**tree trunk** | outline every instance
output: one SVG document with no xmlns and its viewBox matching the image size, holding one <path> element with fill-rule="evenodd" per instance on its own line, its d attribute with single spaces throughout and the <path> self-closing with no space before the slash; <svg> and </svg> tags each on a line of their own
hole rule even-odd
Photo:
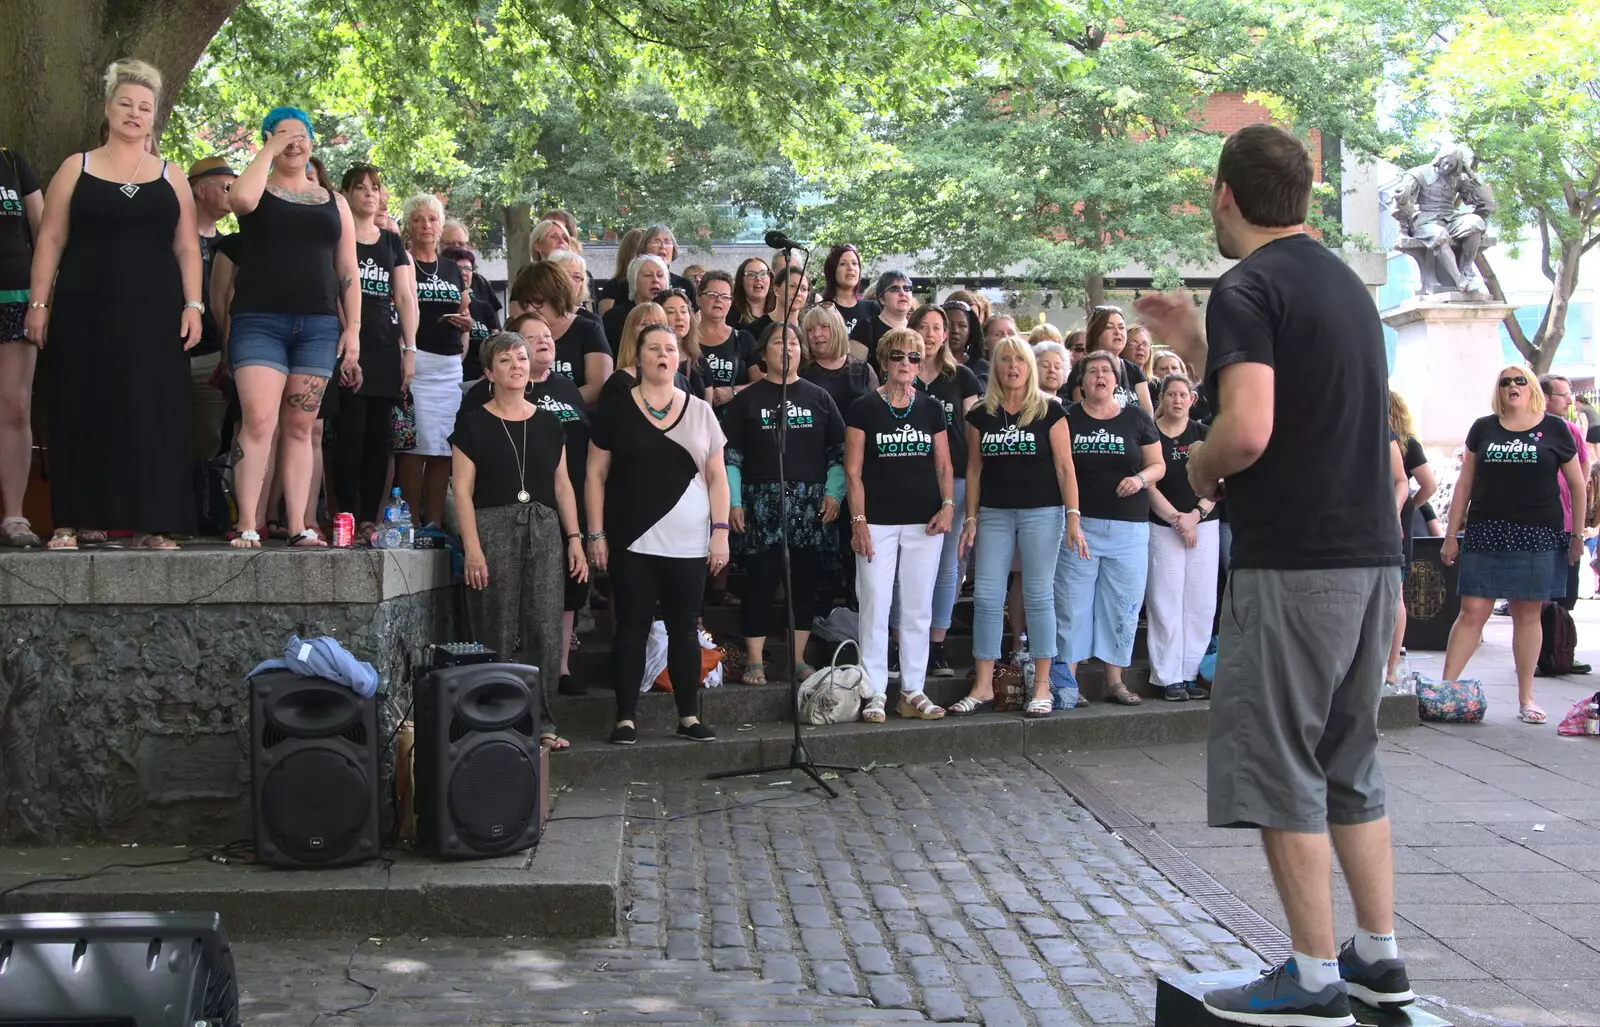
<svg viewBox="0 0 1600 1027">
<path fill-rule="evenodd" d="M 156 122 L 157 140 L 174 100 L 209 41 L 242 0 L 9 0 L 5 14 L 6 31 L 0 34 L 0 102 L 0 144 L 16 148 L 47 178 L 68 154 L 99 145 L 104 106 L 103 75 L 108 64 L 121 57 L 135 57 L 155 64 L 165 79 Z"/>
<path fill-rule="evenodd" d="M 1083 287 L 1084 291 L 1086 308 L 1086 317 L 1092 314 L 1094 307 L 1105 304 L 1105 279 L 1103 274 L 1095 273 L 1086 277 Z"/>
<path fill-rule="evenodd" d="M 1582 252 L 1582 242 L 1561 240 L 1554 268 L 1555 274 L 1552 285 L 1552 294 L 1538 330 L 1531 344 L 1531 352 L 1524 351 L 1532 371 L 1542 376 L 1549 371 L 1564 336 L 1570 299 L 1576 288 Z"/>
<path fill-rule="evenodd" d="M 531 259 L 532 206 L 528 203 L 524 202 L 505 206 L 502 211 L 508 285 L 516 280 L 518 273 Z"/>
</svg>

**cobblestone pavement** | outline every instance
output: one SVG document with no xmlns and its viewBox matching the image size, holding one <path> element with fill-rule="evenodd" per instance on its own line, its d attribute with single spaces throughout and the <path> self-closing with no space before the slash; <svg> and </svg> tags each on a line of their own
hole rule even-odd
<svg viewBox="0 0 1600 1027">
<path fill-rule="evenodd" d="M 993 1025 L 1142 1024 L 1152 1022 L 1157 973 L 1261 965 L 1256 956 L 1083 810 L 1038 768 L 1021 759 L 877 769 L 840 780 L 841 798 L 827 802 L 797 774 L 713 785 L 698 783 L 634 787 L 624 868 L 628 914 L 620 938 L 584 943 L 555 943 L 524 939 L 460 940 L 398 939 L 364 942 L 350 960 L 353 940 L 236 945 L 245 1021 L 252 1024 L 300 1024 L 366 998 L 344 973 L 380 989 L 372 1005 L 320 1024 L 789 1023 L 966 1022 Z"/>
</svg>

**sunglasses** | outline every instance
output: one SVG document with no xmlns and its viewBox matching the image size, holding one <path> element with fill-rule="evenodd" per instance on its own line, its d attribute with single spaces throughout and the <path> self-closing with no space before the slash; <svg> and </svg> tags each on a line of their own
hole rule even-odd
<svg viewBox="0 0 1600 1027">
<path fill-rule="evenodd" d="M 923 358 L 923 354 L 919 352 L 909 352 L 896 349 L 890 351 L 888 358 L 891 363 L 904 361 L 916 366 L 921 363 Z"/>
<path fill-rule="evenodd" d="M 1086 346 L 1080 343 L 1068 347 L 1069 351 L 1075 353 L 1082 353 L 1086 352 Z"/>
<path fill-rule="evenodd" d="M 1514 385 L 1520 387 L 1526 387 L 1528 384 L 1528 379 L 1524 376 L 1518 375 L 1514 377 L 1503 377 L 1499 379 L 1499 388 L 1505 388 Z"/>
<path fill-rule="evenodd" d="M 894 285 L 888 287 L 883 291 L 886 293 L 902 293 L 909 294 L 913 291 L 909 285 Z"/>
</svg>

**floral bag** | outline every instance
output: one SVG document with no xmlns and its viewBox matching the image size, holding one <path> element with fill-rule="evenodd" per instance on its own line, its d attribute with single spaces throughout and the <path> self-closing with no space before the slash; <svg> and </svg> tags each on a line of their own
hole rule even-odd
<svg viewBox="0 0 1600 1027">
<path fill-rule="evenodd" d="M 1438 681 L 1419 676 L 1416 684 L 1420 715 L 1423 720 L 1451 723 L 1478 723 L 1483 720 L 1487 709 L 1487 702 L 1480 683 L 1476 680 Z"/>
<path fill-rule="evenodd" d="M 401 453 L 415 449 L 417 444 L 417 434 L 414 405 L 411 393 L 408 388 L 393 409 L 391 424 L 391 444 L 394 452 Z"/>
</svg>

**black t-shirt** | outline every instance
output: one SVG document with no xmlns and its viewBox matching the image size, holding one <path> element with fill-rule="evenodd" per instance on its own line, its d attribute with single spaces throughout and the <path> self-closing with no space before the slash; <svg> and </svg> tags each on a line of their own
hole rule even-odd
<svg viewBox="0 0 1600 1027">
<path fill-rule="evenodd" d="M 940 402 L 945 410 L 950 453 L 954 478 L 965 479 L 968 455 L 963 407 L 967 398 L 982 396 L 983 389 L 974 373 L 964 365 L 958 365 L 953 376 L 935 375 L 931 383 L 916 379 L 915 384 L 919 391 L 924 391 Z"/>
<path fill-rule="evenodd" d="M 1590 426 L 1587 430 L 1585 438 L 1587 444 L 1600 444 L 1600 422 Z"/>
<path fill-rule="evenodd" d="M 463 410 L 448 441 L 474 462 L 476 473 L 472 500 L 476 509 L 518 504 L 518 491 L 525 488 L 534 502 L 555 509 L 555 476 L 566 441 L 560 419 L 539 409 L 526 421 L 505 421 L 492 414 L 481 404 Z"/>
<path fill-rule="evenodd" d="M 1156 487 L 1178 513 L 1187 513 L 1197 509 L 1199 500 L 1188 479 L 1188 449 L 1195 442 L 1203 441 L 1208 431 L 1205 425 L 1191 418 L 1183 430 L 1173 438 L 1158 430 L 1166 471 Z M 1167 524 L 1152 511 L 1149 518 L 1153 524 Z M 1203 520 L 1214 520 L 1218 511 L 1214 508 Z"/>
<path fill-rule="evenodd" d="M 1123 358 L 1118 358 L 1119 366 L 1114 394 L 1120 406 L 1141 405 L 1135 386 L 1148 383 L 1148 379 L 1140 367 Z M 1081 360 L 1070 370 L 1065 388 L 1068 395 L 1079 395 L 1083 384 L 1085 364 Z"/>
<path fill-rule="evenodd" d="M 475 289 L 469 302 L 469 313 L 473 319 L 473 325 L 468 334 L 468 343 L 463 362 L 463 381 L 472 381 L 482 377 L 483 371 L 480 360 L 480 344 L 492 334 L 500 330 L 497 304 L 482 299 Z"/>
<path fill-rule="evenodd" d="M 462 331 L 449 322 L 441 320 L 447 315 L 460 313 L 461 300 L 467 286 L 460 267 L 451 261 L 441 259 L 433 261 L 413 260 L 416 272 L 419 312 L 417 345 L 420 350 L 438 355 L 451 356 L 463 354 Z"/>
<path fill-rule="evenodd" d="M 911 405 L 899 417 L 877 391 L 857 399 L 848 410 L 847 425 L 865 434 L 861 477 L 866 498 L 866 516 L 869 524 L 884 525 L 927 524 L 939 511 L 942 502 L 934 456 L 934 437 L 946 428 L 944 411 L 924 393 L 914 393 Z"/>
<path fill-rule="evenodd" d="M 614 354 L 607 340 L 599 319 L 586 311 L 579 311 L 564 333 L 555 342 L 555 354 L 552 368 L 555 373 L 565 376 L 580 388 L 588 384 L 585 367 L 586 356 L 591 353 L 600 353 L 610 357 Z"/>
<path fill-rule="evenodd" d="M 981 401 L 966 413 L 966 422 L 978 431 L 982 470 L 980 506 L 1000 509 L 1028 509 L 1063 506 L 1059 482 L 1056 475 L 1050 433 L 1053 426 L 1066 416 L 1059 402 L 1052 400 L 1047 403 L 1045 414 L 1026 425 L 1019 424 L 1019 415 L 1008 413 L 1001 405 L 991 415 Z"/>
<path fill-rule="evenodd" d="M 879 312 L 858 322 L 849 334 L 849 339 L 860 343 L 866 348 L 867 354 L 866 361 L 881 375 L 882 368 L 878 366 L 877 350 L 879 342 L 885 334 L 895 327 L 884 322 Z"/>
<path fill-rule="evenodd" d="M 1227 479 L 1228 519 L 1233 528 L 1233 565 L 1248 568 L 1303 569 L 1396 566 L 1402 559 L 1389 456 L 1387 360 L 1381 321 L 1362 281 L 1339 257 L 1312 236 L 1296 234 L 1264 244 L 1220 277 L 1205 309 L 1209 349 L 1205 390 L 1219 416 L 1227 416 L 1218 371 L 1235 363 L 1258 363 L 1274 368 L 1274 428 L 1264 451 L 1253 465 Z"/>
<path fill-rule="evenodd" d="M 788 385 L 788 426 L 784 454 L 784 474 L 788 481 L 818 483 L 825 482 L 829 464 L 838 459 L 844 439 L 845 425 L 830 396 L 822 388 L 802 379 Z M 747 483 L 778 481 L 778 418 L 782 405 L 779 385 L 767 379 L 750 385 L 726 405 L 722 420 L 727 450 L 740 453 L 741 479 Z"/>
<path fill-rule="evenodd" d="M 608 347 L 613 353 L 619 347 L 628 314 L 634 309 L 635 303 L 624 298 L 619 300 L 602 315 L 602 324 Z"/>
<path fill-rule="evenodd" d="M 0 291 L 27 290 L 30 286 L 32 250 L 32 235 L 23 200 L 41 189 L 32 167 L 21 154 L 0 146 Z"/>
<path fill-rule="evenodd" d="M 881 311 L 880 304 L 872 300 L 862 299 L 853 305 L 847 306 L 838 300 L 833 300 L 835 308 L 842 318 L 848 338 L 865 343 L 866 340 L 860 337 L 859 332 L 865 330 L 867 324 L 873 321 Z"/>
<path fill-rule="evenodd" d="M 191 358 L 214 354 L 220 351 L 219 328 L 209 304 L 211 276 L 214 259 L 224 235 L 219 232 L 210 236 L 198 235 L 202 267 L 202 297 L 207 307 L 201 314 L 202 328 L 202 341 L 188 352 Z M 0 217 L 5 212 L 4 186 L 0 184 Z M 3 287 L 3 278 L 0 278 L 0 287 Z M 0 258 L 1 266 L 4 258 Z"/>
<path fill-rule="evenodd" d="M 410 266 L 411 260 L 399 235 L 389 230 L 380 229 L 378 240 L 371 244 L 357 242 L 358 276 L 362 299 L 361 347 L 359 359 L 363 380 L 357 394 L 394 398 L 400 395 L 401 370 L 399 329 L 396 323 L 392 279 L 396 268 Z"/>
<path fill-rule="evenodd" d="M 747 333 L 734 328 L 725 343 L 715 346 L 702 344 L 701 349 L 708 376 L 708 384 L 712 387 L 724 387 L 743 386 L 749 384 L 749 368 L 757 364 L 759 359 L 754 339 Z"/>
<path fill-rule="evenodd" d="M 589 417 L 576 386 L 567 377 L 551 372 L 543 382 L 529 382 L 525 389 L 525 398 L 531 403 L 555 415 L 562 425 L 566 438 L 567 464 L 569 477 L 580 500 L 579 517 L 583 517 L 582 498 L 586 469 L 587 449 L 590 436 Z M 479 379 L 465 393 L 455 421 L 455 430 L 459 431 L 467 413 L 488 403 L 492 396 L 491 383 L 486 379 Z"/>
<path fill-rule="evenodd" d="M 1562 419 L 1548 413 L 1533 429 L 1521 432 L 1509 432 L 1493 414 L 1475 420 L 1466 437 L 1466 449 L 1475 455 L 1475 473 L 1467 524 L 1498 520 L 1562 530 L 1565 520 L 1558 479 L 1561 465 L 1578 455 L 1571 431 Z"/>
<path fill-rule="evenodd" d="M 829 369 L 815 363 L 809 363 L 801 370 L 801 377 L 818 385 L 830 394 L 840 412 L 847 412 L 855 400 L 877 388 L 879 378 L 865 362 L 852 357 L 847 357 L 845 363 L 836 369 Z"/>
<path fill-rule="evenodd" d="M 1427 463 L 1427 458 L 1421 443 L 1413 437 L 1402 441 L 1403 467 L 1408 479 L 1408 495 L 1402 507 L 1400 517 L 1402 529 L 1402 541 L 1405 565 L 1410 565 L 1413 553 L 1413 521 L 1414 501 L 1409 493 L 1409 480 L 1417 468 Z"/>
<path fill-rule="evenodd" d="M 1137 404 L 1123 408 L 1114 418 L 1094 419 L 1079 402 L 1067 411 L 1072 442 L 1072 453 L 1079 494 L 1079 507 L 1084 518 L 1139 522 L 1149 519 L 1148 491 L 1142 490 L 1122 499 L 1116 495 L 1118 486 L 1123 479 L 1139 473 L 1145 465 L 1142 446 L 1159 442 L 1160 434 L 1150 416 Z"/>
</svg>

